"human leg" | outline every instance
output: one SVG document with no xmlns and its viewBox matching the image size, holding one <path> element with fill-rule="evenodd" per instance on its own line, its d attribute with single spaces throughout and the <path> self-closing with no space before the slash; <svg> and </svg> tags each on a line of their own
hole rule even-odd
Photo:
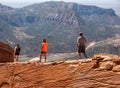
<svg viewBox="0 0 120 88">
<path fill-rule="evenodd" d="M 15 61 L 18 61 L 18 56 L 16 54 L 14 57 Z"/>
<path fill-rule="evenodd" d="M 85 51 L 84 56 L 86 59 L 87 57 L 87 55 Z"/>
<path fill-rule="evenodd" d="M 42 58 L 42 53 L 40 53 L 40 63 Z"/>
<path fill-rule="evenodd" d="M 80 51 L 79 53 L 78 51 L 78 59 L 80 59 L 81 55 Z"/>
<path fill-rule="evenodd" d="M 14 58 L 16 62 L 16 55 L 14 55 Z"/>
<path fill-rule="evenodd" d="M 83 53 L 84 57 L 87 58 L 87 55 L 85 51 L 85 46 L 82 46 L 81 49 L 81 53 Z"/>
<path fill-rule="evenodd" d="M 15 61 L 18 61 L 19 59 L 19 55 L 15 55 L 14 59 L 15 57 Z"/>
<path fill-rule="evenodd" d="M 46 53 L 44 53 L 45 62 L 44 60 L 45 64 L 46 62 L 46 58 L 47 60 Z"/>
<path fill-rule="evenodd" d="M 78 49 L 78 59 L 82 58 L 81 57 L 81 46 L 79 46 Z"/>
</svg>

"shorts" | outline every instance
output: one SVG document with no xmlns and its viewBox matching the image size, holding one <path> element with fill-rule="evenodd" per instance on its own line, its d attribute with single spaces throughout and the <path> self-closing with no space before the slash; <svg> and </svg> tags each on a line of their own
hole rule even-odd
<svg viewBox="0 0 120 88">
<path fill-rule="evenodd" d="M 16 53 L 14 54 L 19 56 L 20 53 Z"/>
<path fill-rule="evenodd" d="M 46 52 L 41 52 L 41 54 L 48 53 Z"/>
<path fill-rule="evenodd" d="M 78 46 L 78 53 L 85 53 L 85 46 Z"/>
</svg>

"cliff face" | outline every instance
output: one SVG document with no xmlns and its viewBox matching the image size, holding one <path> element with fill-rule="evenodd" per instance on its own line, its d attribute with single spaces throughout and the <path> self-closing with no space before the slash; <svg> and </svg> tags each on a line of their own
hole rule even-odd
<svg viewBox="0 0 120 88">
<path fill-rule="evenodd" d="M 12 63 L 0 64 L 0 87 L 3 88 L 102 88 L 119 88 L 120 86 L 120 81 L 119 83 L 120 75 L 120 57 L 111 55 L 99 54 L 100 55 L 95 55 L 92 59 L 73 61 L 58 62 L 48 63 Z"/>
<path fill-rule="evenodd" d="M 8 62 L 14 62 L 14 51 L 12 47 L 7 44 L 0 42 L 0 63 L 3 62 L 1 63 Z"/>
</svg>

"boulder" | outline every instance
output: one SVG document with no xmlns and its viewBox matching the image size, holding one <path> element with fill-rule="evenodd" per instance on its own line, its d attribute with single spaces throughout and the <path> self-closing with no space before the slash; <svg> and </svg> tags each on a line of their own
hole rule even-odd
<svg viewBox="0 0 120 88">
<path fill-rule="evenodd" d="M 0 63 L 10 62 L 14 62 L 14 49 L 9 45 L 5 43 L 1 42 L 0 43 Z"/>
<path fill-rule="evenodd" d="M 115 72 L 120 72 L 120 65 L 118 65 L 114 67 L 113 70 Z"/>
<path fill-rule="evenodd" d="M 104 59 L 103 54 L 97 54 L 93 56 L 92 60 L 96 60 L 100 61 Z"/>
<path fill-rule="evenodd" d="M 112 70 L 114 63 L 111 61 L 108 61 L 104 62 L 100 62 L 100 67 L 99 68 L 106 70 Z"/>
<path fill-rule="evenodd" d="M 117 65 L 119 65 L 120 63 L 120 57 L 116 58 L 115 57 L 112 61 Z"/>
</svg>

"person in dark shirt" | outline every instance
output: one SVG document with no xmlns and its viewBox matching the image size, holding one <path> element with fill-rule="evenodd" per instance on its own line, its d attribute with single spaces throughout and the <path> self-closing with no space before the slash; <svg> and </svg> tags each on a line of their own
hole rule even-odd
<svg viewBox="0 0 120 88">
<path fill-rule="evenodd" d="M 20 52 L 21 48 L 20 48 L 19 44 L 16 44 L 14 52 L 15 58 L 17 62 L 19 59 Z"/>
<path fill-rule="evenodd" d="M 85 47 L 87 42 L 86 38 L 84 37 L 82 32 L 80 32 L 78 37 L 77 40 L 76 46 L 78 51 L 78 57 L 80 60 L 81 54 L 82 53 L 83 53 L 85 58 L 87 58 L 87 55 L 85 51 Z"/>
</svg>

